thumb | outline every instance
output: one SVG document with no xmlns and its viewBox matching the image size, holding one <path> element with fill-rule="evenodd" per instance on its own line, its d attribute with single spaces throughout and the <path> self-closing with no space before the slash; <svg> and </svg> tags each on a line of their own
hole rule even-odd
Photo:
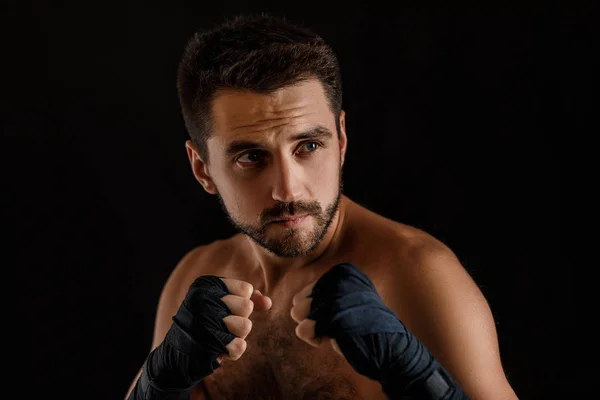
<svg viewBox="0 0 600 400">
<path fill-rule="evenodd" d="M 342 356 L 345 360 L 345 357 L 336 340 L 332 338 L 330 338 L 330 342 L 331 346 L 335 352 Z"/>
<path fill-rule="evenodd" d="M 254 304 L 254 311 L 264 311 L 269 310 L 272 306 L 272 301 L 268 296 L 264 296 L 259 290 L 255 289 L 250 299 Z"/>
</svg>

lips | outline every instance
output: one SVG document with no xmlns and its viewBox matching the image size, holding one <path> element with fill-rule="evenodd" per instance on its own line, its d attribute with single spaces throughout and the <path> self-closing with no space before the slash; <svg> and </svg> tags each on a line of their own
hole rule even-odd
<svg viewBox="0 0 600 400">
<path fill-rule="evenodd" d="M 287 217 L 285 218 L 272 221 L 273 222 L 282 222 L 291 221 L 302 218 L 307 216 L 309 214 L 303 214 L 305 215 L 300 215 L 292 217 Z"/>
</svg>

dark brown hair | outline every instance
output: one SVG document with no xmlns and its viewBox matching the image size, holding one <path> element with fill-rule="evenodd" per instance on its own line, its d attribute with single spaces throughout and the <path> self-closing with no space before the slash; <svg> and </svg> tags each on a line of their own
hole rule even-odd
<svg viewBox="0 0 600 400">
<path fill-rule="evenodd" d="M 281 88 L 305 80 L 317 77 L 322 84 L 331 110 L 335 118 L 339 138 L 339 118 L 342 102 L 342 86 L 339 62 L 332 48 L 319 36 L 307 28 L 291 22 L 284 17 L 274 17 L 265 13 L 234 16 L 220 25 L 209 30 L 196 32 L 188 42 L 179 65 L 177 80 L 178 95 L 187 132 L 196 146 L 203 161 L 208 162 L 208 153 L 206 143 L 212 130 L 211 107 L 217 90 L 224 88 L 247 89 L 258 93 L 269 94 Z"/>
</svg>

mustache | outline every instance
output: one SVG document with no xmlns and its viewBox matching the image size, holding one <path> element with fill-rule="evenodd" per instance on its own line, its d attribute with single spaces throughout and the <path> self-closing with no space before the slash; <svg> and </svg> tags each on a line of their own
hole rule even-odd
<svg viewBox="0 0 600 400">
<path fill-rule="evenodd" d="M 267 210 L 263 213 L 263 221 L 270 222 L 278 220 L 283 218 L 292 217 L 296 215 L 317 214 L 321 213 L 321 206 L 315 202 L 292 202 L 288 203 L 280 202 L 273 207 Z"/>
</svg>

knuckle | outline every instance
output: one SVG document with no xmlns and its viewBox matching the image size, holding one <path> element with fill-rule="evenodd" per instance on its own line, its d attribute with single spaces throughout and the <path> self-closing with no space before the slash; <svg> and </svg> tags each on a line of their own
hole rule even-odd
<svg viewBox="0 0 600 400">
<path fill-rule="evenodd" d="M 221 297 L 221 301 L 222 301 L 227 304 L 232 297 L 232 295 L 228 294 Z"/>
<path fill-rule="evenodd" d="M 254 290 L 253 285 L 247 282 L 241 282 L 240 289 L 244 297 L 248 297 L 249 298 L 252 294 Z"/>
<path fill-rule="evenodd" d="M 244 303 L 243 304 L 244 311 L 245 311 L 248 313 L 252 312 L 254 307 L 254 303 L 249 299 L 245 299 Z"/>
<path fill-rule="evenodd" d="M 302 325 L 300 324 L 295 327 L 295 333 L 298 337 L 302 337 L 303 335 L 302 329 Z"/>
<path fill-rule="evenodd" d="M 230 315 L 228 315 L 222 319 L 228 329 L 231 330 L 233 327 L 234 326 L 233 321 L 234 321 L 233 319 L 234 317 Z"/>
<path fill-rule="evenodd" d="M 232 343 L 232 348 L 230 354 L 233 359 L 238 359 L 242 356 L 245 351 L 246 347 L 246 341 L 242 339 L 238 338 L 233 342 Z"/>
<path fill-rule="evenodd" d="M 243 332 L 247 334 L 248 333 L 251 331 L 253 325 L 251 320 L 246 318 L 243 318 L 241 322 Z"/>
</svg>

